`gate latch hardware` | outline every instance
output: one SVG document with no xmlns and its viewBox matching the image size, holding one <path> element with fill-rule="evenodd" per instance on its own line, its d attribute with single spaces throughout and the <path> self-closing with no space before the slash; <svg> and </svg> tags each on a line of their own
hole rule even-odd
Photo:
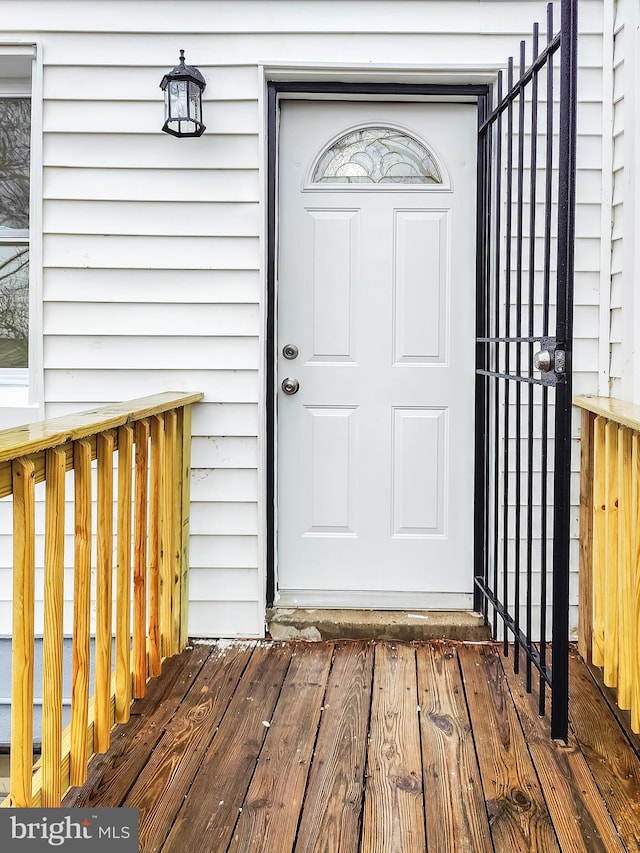
<svg viewBox="0 0 640 853">
<path fill-rule="evenodd" d="M 547 372 L 552 369 L 554 360 L 551 351 L 544 349 L 546 350 L 541 350 L 534 354 L 534 368 L 539 371 L 543 372 Z"/>
<path fill-rule="evenodd" d="M 564 376 L 566 369 L 566 351 L 562 349 L 556 349 L 556 338 L 540 338 L 540 350 L 533 355 L 533 365 L 534 369 L 542 373 L 542 382 L 546 385 L 555 385 L 559 376 Z"/>
</svg>

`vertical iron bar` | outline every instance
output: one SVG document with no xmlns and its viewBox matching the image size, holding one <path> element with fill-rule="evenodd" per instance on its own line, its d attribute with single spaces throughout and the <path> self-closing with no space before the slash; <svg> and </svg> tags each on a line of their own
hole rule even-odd
<svg viewBox="0 0 640 853">
<path fill-rule="evenodd" d="M 500 267 L 501 251 L 501 218 L 502 196 L 501 181 L 502 159 L 502 112 L 497 117 L 495 125 L 496 140 L 495 169 L 496 178 L 495 191 L 496 208 L 495 213 L 494 301 L 494 336 L 497 340 L 500 336 L 500 283 L 501 271 Z M 494 503 L 493 546 L 494 564 L 493 591 L 497 594 L 499 579 L 499 487 L 500 411 L 500 381 L 496 376 L 493 381 L 494 395 L 494 441 L 493 454 L 494 476 Z M 497 373 L 501 372 L 500 365 L 500 345 L 497 341 L 494 346 L 494 363 L 493 368 Z M 501 104 L 503 92 L 503 76 L 500 70 L 497 82 L 497 102 Z M 493 637 L 497 637 L 498 617 L 497 609 L 493 610 Z M 506 563 L 502 568 L 506 572 L 507 568 Z"/>
<path fill-rule="evenodd" d="M 513 173 L 513 103 L 510 99 L 507 109 L 507 169 L 506 214 L 505 265 L 505 338 L 509 338 L 511 326 L 510 318 L 511 288 L 511 260 Z M 503 605 L 507 607 L 508 597 L 509 503 L 509 419 L 510 389 L 509 380 L 504 380 L 504 449 L 503 490 Z M 507 91 L 511 91 L 513 84 L 513 57 L 509 57 L 507 73 Z M 505 343 L 505 375 L 508 376 L 510 369 L 510 343 Z M 508 638 L 506 621 L 503 625 L 503 654 L 508 655 Z"/>
<path fill-rule="evenodd" d="M 570 498 L 569 489 L 571 465 L 571 354 L 574 256 L 575 208 L 576 83 L 577 71 L 577 0 L 561 0 L 561 76 L 560 83 L 558 235 L 558 283 L 556 313 L 556 327 L 557 347 L 565 351 L 565 371 L 557 383 L 555 406 L 554 486 L 553 602 L 552 653 L 552 707 L 551 730 L 552 737 L 567 740 L 568 728 L 568 652 L 569 538 Z"/>
<path fill-rule="evenodd" d="M 493 133 L 491 128 L 487 128 L 485 154 L 486 158 L 485 173 L 485 185 L 487 217 L 485 239 L 485 267 L 484 276 L 486 284 L 485 301 L 485 314 L 484 321 L 485 335 L 490 335 L 491 325 L 491 236 L 493 225 L 492 195 L 491 191 L 493 176 L 492 172 L 493 152 Z M 491 479 L 490 451 L 491 417 L 490 397 L 491 391 L 491 379 L 485 375 L 484 379 L 485 399 L 484 460 L 485 470 L 485 519 L 484 544 L 486 568 L 484 579 L 488 580 L 491 507 L 490 497 Z M 485 367 L 490 369 L 491 350 L 495 345 L 485 344 Z M 484 116 L 489 113 L 491 106 L 491 98 L 486 98 Z M 488 603 L 485 597 L 484 617 L 486 622 L 488 615 Z"/>
<path fill-rule="evenodd" d="M 530 162 L 530 198 L 529 245 L 528 334 L 531 339 L 534 335 L 535 321 L 535 273 L 536 251 L 536 185 L 537 163 L 537 144 L 538 76 L 537 71 L 532 78 Z M 531 382 L 528 387 L 528 434 L 527 457 L 527 534 L 526 557 L 526 634 L 530 644 L 532 636 L 532 578 L 533 534 L 533 444 L 534 422 L 534 386 Z M 539 28 L 536 22 L 533 28 L 533 61 L 537 60 L 539 43 Z M 531 692 L 532 682 L 532 667 L 530 659 L 527 655 L 526 666 L 526 691 Z M 533 361 L 534 349 L 532 341 L 528 347 L 528 376 L 533 377 Z"/>
<path fill-rule="evenodd" d="M 516 335 L 519 339 L 522 335 L 522 321 L 523 249 L 524 153 L 525 113 L 525 87 L 522 81 L 525 70 L 525 41 L 520 42 L 520 83 L 518 99 L 518 152 L 517 175 L 517 233 L 516 256 Z M 514 626 L 517 638 L 520 628 L 520 588 L 521 552 L 520 543 L 521 521 L 521 475 L 521 431 L 522 425 L 521 394 L 521 385 L 518 381 L 515 390 L 515 436 L 516 440 L 515 475 L 515 530 L 514 534 L 515 556 L 514 601 Z M 516 348 L 516 375 L 520 377 L 522 370 L 522 343 L 517 343 Z M 514 656 L 514 672 L 519 672 L 520 655 L 516 652 Z"/>
<path fill-rule="evenodd" d="M 554 87 L 554 64 L 553 53 L 547 59 L 546 97 L 547 101 L 546 126 L 545 196 L 544 217 L 545 226 L 544 237 L 543 299 L 542 336 L 549 337 L 550 268 L 551 250 L 551 225 L 553 178 Z M 548 546 L 547 515 L 548 493 L 548 440 L 549 390 L 547 386 L 542 387 L 541 438 L 541 555 L 540 626 L 540 655 L 542 667 L 547 667 L 547 644 L 546 640 L 547 622 L 547 550 Z M 553 40 L 553 5 L 550 1 L 547 7 L 547 42 Z M 544 716 L 546 700 L 546 687 L 542 680 L 539 696 L 539 713 Z"/>
<path fill-rule="evenodd" d="M 488 296 L 488 284 L 486 272 L 486 260 L 488 207 L 489 199 L 485 185 L 487 140 L 489 131 L 485 129 L 478 137 L 477 160 L 477 229 L 479 244 L 476 250 L 476 275 L 477 289 L 476 318 L 476 338 L 475 417 L 475 498 L 474 521 L 474 559 L 475 573 L 485 579 L 487 574 L 485 527 L 487 513 L 485 448 L 486 436 L 485 414 L 486 410 L 486 377 L 480 372 L 486 368 L 486 353 L 489 346 L 479 340 L 488 336 L 485 324 L 486 304 Z M 474 584 L 474 608 L 485 612 L 486 604 L 481 597 L 479 588 Z M 480 127 L 485 117 L 486 107 L 485 98 L 478 98 L 478 126 Z"/>
</svg>

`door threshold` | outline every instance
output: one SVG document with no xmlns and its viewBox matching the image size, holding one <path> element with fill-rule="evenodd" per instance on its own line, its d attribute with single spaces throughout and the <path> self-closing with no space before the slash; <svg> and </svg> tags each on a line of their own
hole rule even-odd
<svg viewBox="0 0 640 853">
<path fill-rule="evenodd" d="M 366 639 L 409 641 L 423 641 L 443 638 L 474 642 L 486 642 L 490 637 L 490 627 L 484 623 L 482 614 L 467 610 L 372 610 L 274 607 L 267 610 L 266 619 L 268 632 L 274 640 L 299 639 L 311 640 Z"/>
</svg>

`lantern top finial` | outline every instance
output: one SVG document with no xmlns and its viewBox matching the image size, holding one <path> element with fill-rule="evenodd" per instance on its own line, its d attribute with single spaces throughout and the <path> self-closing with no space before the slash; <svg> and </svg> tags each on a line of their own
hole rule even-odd
<svg viewBox="0 0 640 853">
<path fill-rule="evenodd" d="M 189 66 L 185 64 L 185 51 L 180 48 L 179 64 L 174 67 L 171 71 L 164 75 L 160 84 L 160 88 L 164 91 L 170 80 L 190 80 L 197 84 L 202 91 L 205 87 L 207 83 L 199 69 L 193 66 Z"/>
</svg>

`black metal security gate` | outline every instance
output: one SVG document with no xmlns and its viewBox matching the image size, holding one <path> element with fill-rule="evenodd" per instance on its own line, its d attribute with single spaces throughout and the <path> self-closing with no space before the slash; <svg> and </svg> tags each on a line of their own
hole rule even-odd
<svg viewBox="0 0 640 853">
<path fill-rule="evenodd" d="M 522 41 L 516 80 L 513 59 L 509 58 L 505 84 L 501 74 L 493 93 L 480 103 L 477 366 L 475 590 L 476 606 L 491 620 L 496 638 L 501 622 L 505 654 L 514 638 L 514 667 L 517 672 L 523 656 L 528 691 L 532 687 L 532 668 L 539 670 L 540 713 L 544 715 L 546 686 L 551 686 L 551 736 L 566 740 L 568 724 L 568 661 L 571 385 L 576 113 L 577 0 L 562 0 L 560 33 L 554 34 L 553 3 L 547 7 L 546 43 L 540 48 L 539 27 L 534 25 L 530 61 Z"/>
</svg>

